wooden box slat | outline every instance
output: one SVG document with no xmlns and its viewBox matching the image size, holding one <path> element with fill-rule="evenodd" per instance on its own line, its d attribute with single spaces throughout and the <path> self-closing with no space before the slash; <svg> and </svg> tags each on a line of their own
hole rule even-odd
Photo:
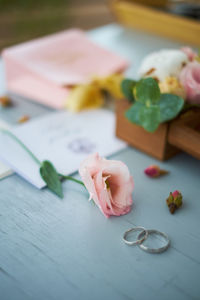
<svg viewBox="0 0 200 300">
<path fill-rule="evenodd" d="M 198 159 L 200 159 L 200 110 L 195 110 L 197 111 L 191 111 L 187 117 L 187 113 L 178 119 L 173 121 L 171 123 L 168 135 L 168 142 L 173 145 L 175 145 L 179 148 L 190 154 Z M 196 130 L 195 127 L 199 127 Z"/>
<path fill-rule="evenodd" d="M 161 124 L 157 130 L 153 133 L 150 133 L 144 130 L 143 128 L 132 123 L 125 117 L 125 111 L 132 105 L 126 100 L 121 100 L 117 102 L 116 109 L 116 136 L 125 141 L 130 145 L 135 147 L 140 150 L 162 161 L 167 159 L 173 156 L 182 150 L 190 154 L 196 158 L 200 160 L 200 109 L 188 112 L 182 115 L 178 118 L 170 122 L 165 123 Z M 199 131 L 195 128 L 199 127 Z"/>
<path fill-rule="evenodd" d="M 144 152 L 160 160 L 165 160 L 173 156 L 180 151 L 175 147 L 168 144 L 167 139 L 168 129 L 169 123 L 161 124 L 155 133 L 150 133 L 144 130 L 143 128 L 132 123 L 127 119 L 125 117 L 125 112 L 130 106 L 127 100 L 121 100 L 117 102 L 116 111 L 116 136 L 125 141 L 130 145 L 135 147 Z"/>
<path fill-rule="evenodd" d="M 112 0 L 111 3 L 111 9 L 119 22 L 125 25 L 153 33 L 180 41 L 198 46 L 200 46 L 200 22 L 195 20 L 163 12 L 153 8 L 149 6 L 141 5 L 132 1 L 124 0 Z"/>
</svg>

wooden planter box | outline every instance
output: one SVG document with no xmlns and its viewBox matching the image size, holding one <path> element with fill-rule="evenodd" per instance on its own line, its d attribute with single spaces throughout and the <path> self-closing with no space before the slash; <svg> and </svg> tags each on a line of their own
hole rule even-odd
<svg viewBox="0 0 200 300">
<path fill-rule="evenodd" d="M 144 130 L 143 128 L 132 123 L 125 117 L 125 111 L 131 106 L 127 100 L 121 100 L 117 102 L 116 113 L 116 136 L 125 141 L 129 144 L 150 155 L 160 160 L 165 160 L 173 156 L 182 150 L 192 155 L 198 159 L 200 159 L 200 127 L 199 132 L 196 128 L 200 126 L 200 109 L 195 110 L 187 112 L 177 119 L 171 122 L 162 124 L 159 127 L 154 133 L 150 133 Z"/>
</svg>

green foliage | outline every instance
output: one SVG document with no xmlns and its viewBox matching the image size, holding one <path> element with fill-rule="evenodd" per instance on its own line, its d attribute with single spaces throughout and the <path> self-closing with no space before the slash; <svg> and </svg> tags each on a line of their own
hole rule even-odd
<svg viewBox="0 0 200 300">
<path fill-rule="evenodd" d="M 60 180 L 59 176 L 55 168 L 51 162 L 49 161 L 43 161 L 40 168 L 40 172 L 41 176 L 46 183 L 48 188 L 61 198 L 63 198 L 62 186 Z"/>
<path fill-rule="evenodd" d="M 158 106 L 156 105 L 152 105 L 148 107 L 146 106 L 144 104 L 140 110 L 140 125 L 146 130 L 150 132 L 154 132 L 158 127 L 160 123 L 160 111 Z"/>
<path fill-rule="evenodd" d="M 141 126 L 146 130 L 150 132 L 154 132 L 158 128 L 159 124 L 173 119 L 179 114 L 182 109 L 184 105 L 184 101 L 181 97 L 171 94 L 161 94 L 157 81 L 149 77 L 150 78 L 141 79 L 134 87 L 134 93 L 136 97 L 136 100 L 130 108 L 130 109 L 126 111 L 125 115 L 131 122 Z M 133 89 L 131 85 L 126 84 L 124 89 L 126 92 L 125 96 L 132 92 L 133 95 Z"/>
<path fill-rule="evenodd" d="M 140 125 L 141 121 L 140 123 L 140 110 L 143 106 L 143 104 L 139 102 L 135 102 L 135 104 L 130 107 L 130 109 L 125 112 L 126 117 L 128 117 L 126 118 L 132 121 L 130 122 L 136 123 L 134 124 Z"/>
<path fill-rule="evenodd" d="M 154 104 L 158 102 L 160 98 L 160 90 L 158 84 L 156 80 L 150 77 L 149 78 L 141 79 L 136 85 L 136 99 L 142 103 L 147 104 L 145 103 L 149 103 Z"/>
<path fill-rule="evenodd" d="M 176 95 L 172 94 L 162 94 L 159 102 L 160 112 L 160 116 L 161 122 L 165 122 L 173 119 L 177 116 L 183 107 L 184 103 L 184 100 L 180 97 Z"/>
<path fill-rule="evenodd" d="M 130 102 L 134 102 L 135 99 L 134 94 L 134 88 L 137 82 L 133 80 L 129 79 L 124 79 L 121 84 L 121 90 L 122 92 L 128 100 Z"/>
</svg>

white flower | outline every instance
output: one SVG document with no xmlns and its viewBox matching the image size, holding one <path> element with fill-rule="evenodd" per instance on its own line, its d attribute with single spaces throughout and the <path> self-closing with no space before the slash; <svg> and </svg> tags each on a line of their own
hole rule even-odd
<svg viewBox="0 0 200 300">
<path fill-rule="evenodd" d="M 165 49 L 157 52 L 154 52 L 146 56 L 142 62 L 139 71 L 139 76 L 142 77 L 152 77 L 160 81 L 164 81 L 166 77 L 174 77 L 178 78 L 180 73 L 182 69 L 188 62 L 188 58 L 186 54 L 182 51 L 180 50 L 169 49 Z"/>
</svg>

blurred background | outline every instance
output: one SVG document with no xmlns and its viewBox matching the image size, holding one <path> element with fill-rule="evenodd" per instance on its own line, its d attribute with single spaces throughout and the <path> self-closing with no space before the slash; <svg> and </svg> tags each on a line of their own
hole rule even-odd
<svg viewBox="0 0 200 300">
<path fill-rule="evenodd" d="M 33 0 L 0 0 L 0 50 L 4 47 L 47 34 L 66 29 L 70 27 L 76 27 L 84 29 L 89 29 L 109 23 L 113 21 L 112 15 L 109 9 L 108 1 L 104 0 L 39 0 L 41 1 Z"/>
<path fill-rule="evenodd" d="M 200 19 L 200 0 L 39 0 L 0 0 L 0 50 L 5 47 L 41 36 L 72 27 L 77 27 L 83 29 L 90 29 L 113 22 L 115 18 L 111 12 L 110 5 L 112 1 L 124 1 L 135 2 L 142 4 L 152 5 L 156 9 L 166 10 L 171 13 L 179 15 L 183 15 L 195 19 Z"/>
</svg>

